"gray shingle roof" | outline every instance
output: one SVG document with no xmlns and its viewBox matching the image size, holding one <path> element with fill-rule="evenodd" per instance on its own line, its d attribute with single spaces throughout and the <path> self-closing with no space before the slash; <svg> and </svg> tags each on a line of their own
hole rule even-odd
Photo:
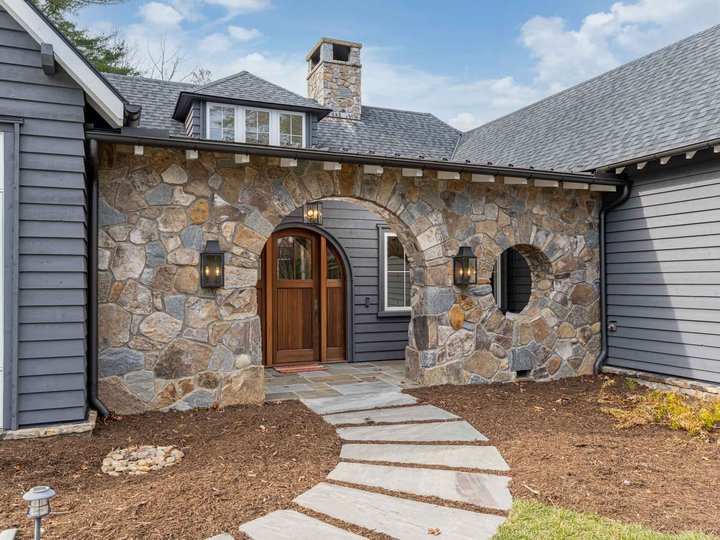
<svg viewBox="0 0 720 540">
<path fill-rule="evenodd" d="M 362 117 L 360 121 L 341 119 L 329 116 L 318 122 L 318 146 L 336 150 L 345 149 L 358 152 L 372 152 L 391 155 L 397 153 L 406 156 L 416 157 L 420 155 L 434 159 L 451 158 L 461 132 L 443 122 L 431 114 L 366 106 L 362 106 Z"/>
<path fill-rule="evenodd" d="M 586 170 L 720 137 L 720 25 L 718 25 L 475 129 L 463 135 L 454 156 L 456 160 L 468 159 L 474 162 L 512 163 L 517 166 L 528 165 L 569 170 Z"/>
<path fill-rule="evenodd" d="M 180 91 L 192 91 L 196 85 L 171 81 L 163 81 L 140 77 L 103 73 L 104 77 L 131 103 L 142 107 L 140 127 L 151 129 L 167 129 L 171 135 L 180 136 L 186 136 L 185 124 L 171 119 Z"/>
<path fill-rule="evenodd" d="M 326 110 L 315 101 L 299 95 L 245 71 L 238 73 L 195 88 L 192 92 L 203 95 L 283 105 L 287 105 L 312 109 Z"/>
</svg>

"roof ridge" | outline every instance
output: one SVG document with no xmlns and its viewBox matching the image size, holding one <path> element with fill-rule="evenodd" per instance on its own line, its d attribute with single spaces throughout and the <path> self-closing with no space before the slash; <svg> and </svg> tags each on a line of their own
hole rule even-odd
<svg viewBox="0 0 720 540">
<path fill-rule="evenodd" d="M 217 85 L 232 79 L 241 77 L 249 74 L 252 75 L 251 73 L 246 70 L 241 70 L 241 71 L 209 82 L 202 85 L 197 86 L 198 90 L 211 88 Z"/>
<path fill-rule="evenodd" d="M 391 111 L 408 113 L 425 115 L 434 116 L 432 113 L 421 111 L 416 111 L 407 109 L 403 109 L 388 107 L 374 106 L 368 105 L 364 105 L 361 107 L 366 108 Z"/>
<path fill-rule="evenodd" d="M 177 81 L 158 79 L 150 77 L 135 75 L 123 74 L 107 72 L 101 72 L 102 75 L 106 77 L 108 76 L 113 77 L 121 77 L 127 79 L 131 79 L 148 81 L 166 84 L 180 85 L 196 87 L 198 86 L 195 84 L 182 81 Z"/>
<path fill-rule="evenodd" d="M 484 123 L 468 131 L 462 133 L 462 137 L 468 136 L 476 131 L 496 123 L 534 107 L 549 100 L 568 93 L 572 91 L 585 86 L 622 69 L 626 69 L 663 52 L 691 40 L 699 38 L 705 34 L 720 29 L 720 24 L 718 24 L 669 44 L 659 49 L 650 52 L 640 57 L 636 58 L 609 70 L 564 89 L 549 95 L 514 111 L 508 113 L 502 116 Z"/>
</svg>

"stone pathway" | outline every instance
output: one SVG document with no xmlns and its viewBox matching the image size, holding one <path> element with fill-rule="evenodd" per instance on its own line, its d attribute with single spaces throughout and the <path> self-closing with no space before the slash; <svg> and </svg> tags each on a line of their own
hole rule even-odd
<svg viewBox="0 0 720 540">
<path fill-rule="evenodd" d="M 294 503 L 318 516 L 376 531 L 401 540 L 426 539 L 433 536 L 463 540 L 490 539 L 505 520 L 504 514 L 511 508 L 512 499 L 508 486 L 510 477 L 492 472 L 508 471 L 509 467 L 496 448 L 487 444 L 487 438 L 457 416 L 433 406 L 418 404 L 416 398 L 400 392 L 400 388 L 372 382 L 365 393 L 346 392 L 335 395 L 303 399 L 304 404 L 335 426 L 340 437 L 347 442 L 341 451 L 341 461 L 327 477 L 330 482 L 321 483 L 295 498 Z M 256 540 L 302 539 L 357 539 L 362 537 L 317 518 L 292 510 L 280 510 L 242 525 L 239 530 Z M 432 504 L 415 500 L 413 496 L 473 505 L 478 511 L 463 510 L 442 504 Z"/>
</svg>

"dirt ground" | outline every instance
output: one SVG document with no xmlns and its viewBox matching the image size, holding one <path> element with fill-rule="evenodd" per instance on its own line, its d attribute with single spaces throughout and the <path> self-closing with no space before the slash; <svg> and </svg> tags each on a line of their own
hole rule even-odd
<svg viewBox="0 0 720 540">
<path fill-rule="evenodd" d="M 43 540 L 124 539 L 201 539 L 226 531 L 240 538 L 237 529 L 240 524 L 277 509 L 289 507 L 293 498 L 321 481 L 338 461 L 340 444 L 333 428 L 298 402 L 228 408 L 223 411 L 206 411 L 128 416 L 99 427 L 91 437 L 67 436 L 53 439 L 0 442 L 0 529 L 19 526 L 22 538 L 31 538 L 31 521 L 25 515 L 26 507 L 20 496 L 31 486 L 46 484 L 52 486 L 59 494 L 52 502 L 53 516 L 47 519 Z M 100 472 L 101 461 L 111 449 L 134 444 L 175 445 L 186 453 L 181 464 L 142 476 L 111 477 Z"/>
<path fill-rule="evenodd" d="M 511 467 L 513 495 L 534 499 L 560 507 L 593 513 L 631 523 L 639 523 L 660 531 L 675 532 L 691 530 L 720 535 L 720 443 L 716 432 L 709 442 L 703 442 L 686 434 L 655 425 L 616 430 L 613 419 L 600 410 L 618 403 L 599 403 L 599 390 L 604 378 L 588 377 L 548 383 L 529 383 L 487 386 L 446 386 L 408 391 L 423 400 L 460 415 L 490 439 L 498 448 Z M 644 392 L 643 386 L 631 390 L 623 379 L 618 378 L 616 384 L 608 389 L 606 395 L 614 402 L 630 392 Z"/>
</svg>

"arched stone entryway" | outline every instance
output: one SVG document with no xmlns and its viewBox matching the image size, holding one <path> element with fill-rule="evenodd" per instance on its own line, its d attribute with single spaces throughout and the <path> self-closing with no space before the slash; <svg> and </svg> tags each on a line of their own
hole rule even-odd
<svg viewBox="0 0 720 540">
<path fill-rule="evenodd" d="M 310 201 L 339 198 L 359 203 L 383 218 L 399 237 L 410 259 L 412 285 L 410 338 L 406 356 L 408 375 L 425 384 L 512 380 L 514 357 L 530 363 L 538 378 L 569 375 L 583 370 L 596 353 L 599 312 L 595 284 L 598 272 L 596 194 L 527 187 L 475 184 L 463 175 L 461 180 L 439 180 L 431 170 L 421 177 L 403 176 L 401 169 L 386 168 L 381 175 L 365 174 L 363 167 L 344 163 L 340 171 L 325 171 L 322 162 L 300 161 L 286 168 L 279 158 L 252 156 L 250 163 L 238 165 L 232 155 L 200 152 L 198 159 L 187 159 L 181 151 L 146 148 L 143 156 L 135 156 L 129 147 L 103 145 L 100 178 L 100 394 L 110 407 L 120 412 L 254 402 L 262 399 L 261 335 L 256 292 L 258 259 L 268 238 L 286 215 Z M 488 277 L 497 254 L 512 244 L 539 252 L 533 303 L 512 323 L 496 315 Z M 219 240 L 226 253 L 226 281 L 224 289 L 200 289 L 197 258 L 207 240 Z M 479 285 L 460 290 L 452 285 L 451 261 L 461 245 L 471 245 L 479 259 Z"/>
</svg>

